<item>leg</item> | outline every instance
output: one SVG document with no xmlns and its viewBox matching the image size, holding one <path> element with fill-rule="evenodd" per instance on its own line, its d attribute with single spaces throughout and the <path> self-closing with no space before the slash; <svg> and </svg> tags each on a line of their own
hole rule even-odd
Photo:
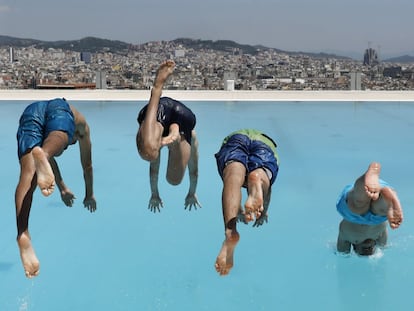
<svg viewBox="0 0 414 311">
<path fill-rule="evenodd" d="M 145 118 L 140 127 L 137 134 L 136 139 L 137 148 L 140 155 L 144 160 L 153 161 L 158 158 L 160 149 L 163 129 L 162 125 L 157 120 L 157 114 L 158 106 L 164 84 L 169 76 L 172 74 L 175 64 L 173 61 L 165 61 L 159 68 L 157 72 L 146 113 Z"/>
<path fill-rule="evenodd" d="M 180 141 L 172 143 L 173 144 L 168 145 L 169 154 L 168 158 L 167 173 L 166 177 L 168 182 L 173 185 L 177 185 L 180 184 L 183 178 L 188 164 L 190 159 L 191 153 L 191 148 L 190 144 L 189 144 L 182 135 Z"/>
<path fill-rule="evenodd" d="M 387 244 L 388 234 L 387 228 L 385 227 L 383 231 L 379 237 L 376 241 L 378 245 L 378 246 L 383 247 Z"/>
<path fill-rule="evenodd" d="M 44 196 L 48 196 L 53 193 L 55 184 L 55 177 L 51 166 L 49 162 L 49 159 L 57 155 L 60 155 L 68 144 L 68 136 L 65 132 L 59 131 L 52 131 L 44 141 L 42 147 L 34 147 L 31 152 L 33 158 L 37 176 L 37 184 L 41 190 L 41 191 Z"/>
<path fill-rule="evenodd" d="M 349 235 L 344 233 L 349 233 L 349 226 L 347 221 L 343 220 L 342 220 L 339 226 L 339 232 L 337 240 L 337 251 L 343 253 L 350 253 L 351 249 L 351 244 L 346 237 L 347 235 Z"/>
<path fill-rule="evenodd" d="M 389 187 L 383 187 L 380 191 L 380 195 L 378 200 L 374 201 L 371 206 L 372 212 L 378 215 L 382 215 L 387 216 L 390 227 L 394 229 L 398 228 L 401 224 L 403 220 L 403 213 L 401 205 L 397 195 L 395 191 Z"/>
<path fill-rule="evenodd" d="M 239 240 L 239 234 L 236 227 L 238 213 L 240 209 L 241 198 L 242 196 L 241 189 L 245 179 L 246 169 L 240 162 L 233 162 L 228 164 L 223 173 L 223 187 L 222 198 L 223 214 L 225 229 L 225 238 L 215 264 L 216 271 L 221 275 L 227 275 L 233 266 L 234 250 Z"/>
<path fill-rule="evenodd" d="M 27 153 L 21 158 L 20 163 L 21 172 L 18 184 L 16 188 L 15 196 L 17 231 L 18 231 L 17 240 L 21 259 L 26 276 L 30 278 L 38 275 L 40 265 L 31 243 L 31 238 L 28 229 L 29 218 L 33 194 L 36 187 L 36 178 L 34 161 L 31 153 Z"/>
<path fill-rule="evenodd" d="M 353 213 L 360 214 L 364 214 L 370 209 L 371 201 L 378 199 L 381 187 L 380 188 L 379 178 L 381 167 L 379 163 L 374 162 L 369 165 L 368 170 L 360 177 L 356 181 L 353 189 L 349 192 L 348 197 L 348 204 L 350 209 Z"/>
<path fill-rule="evenodd" d="M 266 196 L 269 190 L 270 184 L 269 178 L 264 169 L 260 168 L 253 171 L 249 173 L 248 178 L 248 197 L 245 204 L 245 215 L 246 221 L 250 221 L 254 220 L 254 217 L 259 218 L 264 209 L 263 204 L 264 200 L 264 196 Z"/>
</svg>

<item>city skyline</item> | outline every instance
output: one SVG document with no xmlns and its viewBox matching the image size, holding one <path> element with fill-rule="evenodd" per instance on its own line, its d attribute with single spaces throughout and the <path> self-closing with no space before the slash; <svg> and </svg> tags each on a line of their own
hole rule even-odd
<svg viewBox="0 0 414 311">
<path fill-rule="evenodd" d="M 372 0 L 339 2 L 335 0 L 316 0 L 312 1 L 300 0 L 227 0 L 220 2 L 216 0 L 204 1 L 177 0 L 173 3 L 162 0 L 154 1 L 141 0 L 97 1 L 82 2 L 75 0 L 66 3 L 49 0 L 39 0 L 35 2 L 18 2 L 10 0 L 0 0 L 0 34 L 16 37 L 49 41 L 66 40 L 75 40 L 90 36 L 136 44 L 187 37 L 187 38 L 209 40 L 232 40 L 241 44 L 262 45 L 287 51 L 322 52 L 334 53 L 339 55 L 362 58 L 364 49 L 371 47 L 378 50 L 381 58 L 400 56 L 405 54 L 414 55 L 411 37 L 412 22 L 411 13 L 414 8 L 414 2 L 407 0 Z"/>
</svg>

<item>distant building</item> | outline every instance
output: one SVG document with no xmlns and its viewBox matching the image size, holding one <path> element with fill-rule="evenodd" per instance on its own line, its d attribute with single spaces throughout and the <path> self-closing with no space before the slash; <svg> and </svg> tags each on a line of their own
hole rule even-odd
<svg viewBox="0 0 414 311">
<path fill-rule="evenodd" d="M 106 77 L 106 73 L 102 71 L 96 71 L 96 89 L 105 89 L 107 88 Z"/>
<path fill-rule="evenodd" d="M 9 51 L 10 63 L 13 63 L 16 59 L 15 60 L 14 48 L 12 47 L 10 47 Z"/>
<path fill-rule="evenodd" d="M 401 78 L 402 76 L 402 67 L 400 66 L 392 66 L 394 67 L 390 67 L 384 68 L 383 72 L 383 76 L 386 77 L 397 78 Z"/>
<path fill-rule="evenodd" d="M 89 52 L 81 52 L 80 55 L 80 60 L 84 62 L 86 64 L 87 64 L 91 63 L 91 58 L 92 60 L 91 53 Z"/>
<path fill-rule="evenodd" d="M 179 49 L 175 50 L 175 54 L 174 52 L 176 58 L 183 57 L 185 56 L 185 50 L 183 49 Z"/>
<path fill-rule="evenodd" d="M 361 90 L 361 73 L 359 72 L 350 72 L 350 90 Z"/>
<path fill-rule="evenodd" d="M 235 81 L 233 80 L 226 80 L 225 87 L 224 85 L 224 90 L 229 91 L 234 91 L 235 87 Z"/>
<path fill-rule="evenodd" d="M 223 78 L 224 82 L 224 90 L 233 91 L 235 87 L 236 73 L 234 72 L 230 72 L 226 71 L 228 72 L 224 72 Z"/>
<path fill-rule="evenodd" d="M 376 50 L 371 48 L 369 48 L 365 50 L 363 64 L 365 66 L 374 66 L 379 64 L 379 58 Z"/>
</svg>

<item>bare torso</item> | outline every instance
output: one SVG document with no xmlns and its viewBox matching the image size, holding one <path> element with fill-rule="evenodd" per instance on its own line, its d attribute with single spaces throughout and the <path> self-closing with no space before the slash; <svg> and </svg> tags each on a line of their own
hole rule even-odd
<svg viewBox="0 0 414 311">
<path fill-rule="evenodd" d="M 367 225 L 352 223 L 343 219 L 339 228 L 342 239 L 347 241 L 353 244 L 357 244 L 361 243 L 367 239 L 378 240 L 383 234 L 387 229 L 387 221 L 376 225 Z"/>
</svg>

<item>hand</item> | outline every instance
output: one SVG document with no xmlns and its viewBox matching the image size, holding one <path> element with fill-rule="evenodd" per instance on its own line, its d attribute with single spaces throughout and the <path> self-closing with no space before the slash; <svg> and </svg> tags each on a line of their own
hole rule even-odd
<svg viewBox="0 0 414 311">
<path fill-rule="evenodd" d="M 152 195 L 149 202 L 148 207 L 152 212 L 156 213 L 157 211 L 160 212 L 160 208 L 163 208 L 163 203 L 159 195 Z"/>
<path fill-rule="evenodd" d="M 263 213 L 259 218 L 257 218 L 253 225 L 253 227 L 257 227 L 261 226 L 265 221 L 267 224 L 268 220 L 268 215 L 267 213 Z"/>
<path fill-rule="evenodd" d="M 190 212 L 191 210 L 191 208 L 194 207 L 194 209 L 200 208 L 202 207 L 198 200 L 196 195 L 194 194 L 188 194 L 185 199 L 185 209 L 189 208 L 188 209 Z"/>
<path fill-rule="evenodd" d="M 61 191 L 61 198 L 65 205 L 69 207 L 72 207 L 74 202 L 74 198 L 75 200 L 76 198 L 72 192 L 68 189 L 68 190 Z"/>
<path fill-rule="evenodd" d="M 237 222 L 243 222 L 244 224 L 248 224 L 248 222 L 247 222 L 242 208 L 240 206 L 239 211 L 237 217 Z"/>
<path fill-rule="evenodd" d="M 93 196 L 89 198 L 85 197 L 84 202 L 83 200 L 84 207 L 88 209 L 91 212 L 95 212 L 97 207 L 96 206 L 96 201 L 94 197 Z"/>
</svg>

